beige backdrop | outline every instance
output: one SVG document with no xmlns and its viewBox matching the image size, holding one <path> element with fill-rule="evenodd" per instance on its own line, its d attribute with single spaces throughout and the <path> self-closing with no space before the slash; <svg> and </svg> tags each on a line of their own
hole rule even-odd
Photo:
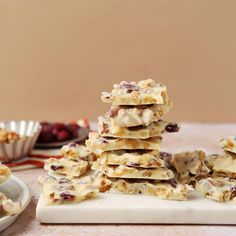
<svg viewBox="0 0 236 236">
<path fill-rule="evenodd" d="M 165 0 L 38 0 L 0 0 L 0 79 L 1 85 L 0 108 L 0 119 L 10 119 L 69 120 L 81 117 L 87 117 L 93 119 L 107 110 L 108 106 L 100 102 L 100 92 L 111 89 L 112 83 L 124 80 L 138 80 L 150 77 L 157 79 L 168 86 L 170 96 L 174 101 L 174 106 L 168 118 L 181 121 L 236 121 L 236 12 L 236 1 L 224 0 L 185 1 Z"/>
</svg>

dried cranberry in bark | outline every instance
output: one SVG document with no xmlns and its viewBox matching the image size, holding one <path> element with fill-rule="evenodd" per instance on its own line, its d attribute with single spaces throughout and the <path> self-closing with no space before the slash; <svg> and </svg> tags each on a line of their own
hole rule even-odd
<svg viewBox="0 0 236 236">
<path fill-rule="evenodd" d="M 51 165 L 51 169 L 54 171 L 65 168 L 62 166 Z"/>
<path fill-rule="evenodd" d="M 178 124 L 174 123 L 168 123 L 170 124 L 166 125 L 165 130 L 168 132 L 172 132 L 170 133 L 174 132 L 178 132 L 179 131 L 179 127 Z"/>
<path fill-rule="evenodd" d="M 133 91 L 138 91 L 139 90 L 137 85 L 135 85 L 128 83 L 122 83 L 120 86 L 121 89 L 126 89 L 128 93 L 131 93 Z"/>
<path fill-rule="evenodd" d="M 231 194 L 230 199 L 234 199 L 232 198 L 236 197 L 236 187 L 234 186 L 235 187 L 231 187 L 230 192 L 231 190 Z"/>
<path fill-rule="evenodd" d="M 64 200 L 72 200 L 76 197 L 73 195 L 65 192 L 61 192 L 63 193 L 60 193 L 60 197 Z"/>
<path fill-rule="evenodd" d="M 139 167 L 140 165 L 141 164 L 137 163 L 132 162 L 130 163 L 126 166 L 133 167 Z"/>
<path fill-rule="evenodd" d="M 173 179 L 169 179 L 168 181 L 167 179 L 167 183 L 168 183 L 174 188 L 178 187 L 177 186 L 177 181 Z"/>
<path fill-rule="evenodd" d="M 109 143 L 108 142 L 106 139 L 102 139 L 102 143 L 105 144 Z"/>
<path fill-rule="evenodd" d="M 68 146 L 72 148 L 73 147 L 77 147 L 79 145 L 75 143 L 69 143 Z"/>
<path fill-rule="evenodd" d="M 108 133 L 109 131 L 108 125 L 104 123 L 102 125 L 102 133 Z"/>
<path fill-rule="evenodd" d="M 172 155 L 171 153 L 164 152 L 160 152 L 160 158 L 164 160 L 167 159 L 171 159 Z"/>
<path fill-rule="evenodd" d="M 72 181 L 68 179 L 64 178 L 60 178 L 58 182 L 59 184 L 68 183 L 72 183 Z"/>
<path fill-rule="evenodd" d="M 135 126 L 129 127 L 127 128 L 131 131 L 136 131 L 141 129 L 145 127 L 142 125 L 138 125 L 140 126 Z"/>
</svg>

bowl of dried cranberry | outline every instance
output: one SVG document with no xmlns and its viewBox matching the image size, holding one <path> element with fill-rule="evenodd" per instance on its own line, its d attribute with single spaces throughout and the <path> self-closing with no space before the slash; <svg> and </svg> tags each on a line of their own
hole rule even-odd
<svg viewBox="0 0 236 236">
<path fill-rule="evenodd" d="M 36 147 L 39 148 L 57 148 L 62 146 L 70 142 L 80 142 L 84 141 L 87 137 L 89 132 L 88 128 L 83 127 L 79 126 L 76 122 L 73 122 L 66 124 L 67 123 L 57 122 L 54 123 L 45 121 L 40 123 L 42 128 L 37 141 L 36 143 Z"/>
</svg>

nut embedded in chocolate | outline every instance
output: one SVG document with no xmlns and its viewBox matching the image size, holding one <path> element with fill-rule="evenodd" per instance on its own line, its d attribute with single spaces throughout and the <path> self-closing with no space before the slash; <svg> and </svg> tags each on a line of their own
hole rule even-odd
<svg viewBox="0 0 236 236">
<path fill-rule="evenodd" d="M 112 106 L 110 109 L 110 110 L 109 114 L 111 118 L 116 117 L 117 116 L 119 111 L 121 108 L 118 106 Z"/>
<path fill-rule="evenodd" d="M 176 132 L 180 131 L 179 130 L 179 127 L 177 123 L 170 123 L 166 125 L 165 129 L 166 131 L 171 133 Z"/>
</svg>

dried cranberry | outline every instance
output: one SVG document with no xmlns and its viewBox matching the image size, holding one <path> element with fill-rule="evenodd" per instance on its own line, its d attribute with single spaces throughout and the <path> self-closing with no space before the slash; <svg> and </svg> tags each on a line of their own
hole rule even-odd
<svg viewBox="0 0 236 236">
<path fill-rule="evenodd" d="M 171 133 L 174 132 L 178 132 L 179 131 L 179 127 L 177 123 L 170 123 L 166 125 L 165 129 L 166 131 Z"/>
<path fill-rule="evenodd" d="M 102 133 L 109 133 L 109 128 L 107 124 L 105 123 L 103 123 L 102 126 Z"/>
<path fill-rule="evenodd" d="M 51 165 L 51 169 L 54 171 L 65 168 L 62 166 Z"/>
<path fill-rule="evenodd" d="M 53 134 L 51 132 L 45 133 L 47 132 L 42 133 L 44 132 L 40 133 L 39 137 L 37 142 L 41 143 L 45 143 L 54 142 L 54 139 L 55 141 Z"/>
<path fill-rule="evenodd" d="M 60 141 L 65 141 L 69 139 L 70 139 L 70 135 L 68 131 L 64 130 L 60 131 L 57 133 L 57 140 Z"/>
<path fill-rule="evenodd" d="M 68 183 L 72 183 L 72 181 L 68 179 L 64 178 L 60 178 L 58 182 L 60 184 Z"/>
<path fill-rule="evenodd" d="M 122 83 L 120 86 L 121 89 L 126 89 L 128 93 L 131 93 L 133 91 L 138 91 L 139 90 L 137 85 L 132 84 L 128 83 Z"/>
<path fill-rule="evenodd" d="M 70 123 L 72 124 L 68 124 L 67 129 L 70 133 L 72 137 L 73 138 L 77 138 L 78 136 L 78 131 L 80 127 L 77 123 Z"/>
<path fill-rule="evenodd" d="M 231 190 L 231 194 L 230 198 L 233 199 L 235 196 L 236 198 L 236 187 L 234 186 L 235 187 L 231 187 L 230 192 Z"/>
<path fill-rule="evenodd" d="M 132 162 L 130 163 L 126 166 L 133 167 L 139 167 L 140 165 L 141 164 L 137 163 Z"/>
<path fill-rule="evenodd" d="M 68 145 L 70 148 L 77 147 L 79 145 L 77 143 L 71 142 L 73 143 L 69 143 Z"/>
<path fill-rule="evenodd" d="M 167 152 L 160 152 L 160 158 L 164 160 L 166 159 L 170 159 L 172 156 L 172 154 Z"/>
<path fill-rule="evenodd" d="M 66 129 L 66 125 L 63 123 L 57 122 L 53 124 L 52 123 L 52 127 L 58 131 L 65 130 Z"/>
<path fill-rule="evenodd" d="M 102 139 L 102 143 L 105 144 L 109 143 L 108 142 L 106 139 Z"/>
<path fill-rule="evenodd" d="M 143 128 L 145 126 L 141 125 L 136 126 L 129 127 L 127 128 L 131 131 L 137 131 Z"/>
<path fill-rule="evenodd" d="M 167 183 L 168 183 L 174 188 L 178 187 L 177 186 L 177 181 L 173 179 L 169 179 L 168 181 L 167 179 Z"/>
<path fill-rule="evenodd" d="M 76 196 L 69 193 L 63 192 L 61 194 L 60 192 L 60 197 L 64 200 L 73 200 L 75 197 Z"/>
</svg>

